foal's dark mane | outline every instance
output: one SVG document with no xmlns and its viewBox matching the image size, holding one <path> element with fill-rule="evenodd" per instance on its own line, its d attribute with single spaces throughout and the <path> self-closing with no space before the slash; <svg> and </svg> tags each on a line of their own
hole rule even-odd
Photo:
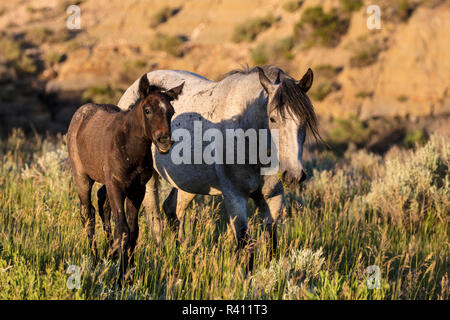
<svg viewBox="0 0 450 320">
<path fill-rule="evenodd" d="M 275 104 L 275 109 L 279 111 L 282 116 L 284 116 L 287 111 L 292 116 L 304 122 L 307 129 L 313 136 L 316 140 L 322 140 L 318 128 L 318 121 L 312 104 L 306 93 L 301 90 L 296 81 L 281 69 L 275 66 L 270 65 L 261 67 L 266 75 L 270 80 L 275 81 L 280 73 L 281 89 L 279 97 L 279 103 Z M 250 68 L 246 66 L 240 69 L 231 70 L 222 77 L 222 80 L 235 74 L 242 74 L 247 75 L 258 71 L 258 67 Z"/>
</svg>

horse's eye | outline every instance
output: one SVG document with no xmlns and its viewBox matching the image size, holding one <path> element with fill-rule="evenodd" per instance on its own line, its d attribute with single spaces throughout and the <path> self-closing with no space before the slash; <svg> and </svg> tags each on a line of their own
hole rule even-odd
<svg viewBox="0 0 450 320">
<path fill-rule="evenodd" d="M 145 109 L 145 113 L 148 114 L 150 114 L 150 109 Z"/>
<path fill-rule="evenodd" d="M 273 123 L 277 121 L 272 117 L 270 117 L 270 121 Z"/>
</svg>

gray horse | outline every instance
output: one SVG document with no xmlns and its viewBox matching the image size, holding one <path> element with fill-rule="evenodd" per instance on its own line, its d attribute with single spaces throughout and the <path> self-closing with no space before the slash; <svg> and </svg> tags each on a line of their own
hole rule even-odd
<svg viewBox="0 0 450 320">
<path fill-rule="evenodd" d="M 211 81 L 199 75 L 185 71 L 163 70 L 154 71 L 147 74 L 150 83 L 165 88 L 173 88 L 185 82 L 183 93 L 173 104 L 175 112 L 171 125 L 174 139 L 178 129 L 184 129 L 193 136 L 197 134 L 194 122 L 201 123 L 200 139 L 208 129 L 216 129 L 225 136 L 227 129 L 266 129 L 272 137 L 276 131 L 279 140 L 275 150 L 268 148 L 267 153 L 269 157 L 274 151 L 279 161 L 279 174 L 275 172 L 269 175 L 261 175 L 261 168 L 265 166 L 258 160 L 257 164 L 248 162 L 249 155 L 246 151 L 246 163 L 217 163 L 194 162 L 174 163 L 173 158 L 178 143 L 183 141 L 176 141 L 170 153 L 165 155 L 153 151 L 154 167 L 160 176 L 174 187 L 163 203 L 163 208 L 168 218 L 179 222 L 179 239 L 184 237 L 183 223 L 185 211 L 196 194 L 207 195 L 222 195 L 227 213 L 239 248 L 244 247 L 248 242 L 247 206 L 249 198 L 253 199 L 271 241 L 271 252 L 275 252 L 277 245 L 276 225 L 283 205 L 283 184 L 289 188 L 296 188 L 305 178 L 302 162 L 302 150 L 307 132 L 318 138 L 316 114 L 306 93 L 312 85 L 313 74 L 310 68 L 298 82 L 274 65 L 243 70 L 231 71 L 219 82 Z M 161 217 L 158 194 L 158 176 L 154 175 L 148 183 L 144 203 L 147 215 L 148 222 L 153 234 L 159 239 L 161 235 Z M 121 109 L 127 109 L 138 101 L 138 80 L 125 91 L 118 104 Z M 202 153 L 211 141 L 200 141 L 201 148 L 189 155 L 183 154 L 187 159 L 198 156 L 198 150 Z M 191 142 L 193 151 L 199 139 L 194 137 Z M 238 156 L 236 148 L 231 151 Z M 217 144 L 216 149 L 223 148 Z"/>
</svg>

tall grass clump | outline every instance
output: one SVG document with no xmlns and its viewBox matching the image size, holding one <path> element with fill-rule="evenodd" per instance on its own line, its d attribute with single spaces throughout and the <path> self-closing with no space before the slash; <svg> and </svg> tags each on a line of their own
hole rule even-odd
<svg viewBox="0 0 450 320">
<path fill-rule="evenodd" d="M 383 175 L 373 182 L 371 191 L 367 196 L 368 203 L 377 211 L 390 220 L 400 225 L 413 226 L 424 222 L 430 214 L 436 219 L 445 220 L 450 209 L 448 192 L 449 182 L 448 171 L 449 167 L 450 145 L 434 136 L 425 146 L 412 153 L 402 152 L 397 150 L 387 159 Z"/>
</svg>

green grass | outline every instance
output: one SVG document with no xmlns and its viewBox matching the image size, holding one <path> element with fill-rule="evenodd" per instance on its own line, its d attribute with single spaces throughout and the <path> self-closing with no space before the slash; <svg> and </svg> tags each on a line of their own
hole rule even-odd
<svg viewBox="0 0 450 320">
<path fill-rule="evenodd" d="M 326 153 L 315 154 L 312 160 L 305 163 L 310 179 L 300 191 L 287 195 L 287 213 L 282 216 L 279 227 L 279 253 L 270 263 L 258 219 L 251 217 L 250 228 L 257 249 L 255 269 L 251 276 L 245 278 L 243 258 L 234 253 L 235 244 L 223 214 L 221 199 L 217 197 L 198 197 L 188 210 L 186 228 L 187 239 L 177 247 L 175 233 L 165 227 L 162 245 L 158 245 L 150 239 L 143 213 L 140 219 L 141 230 L 136 251 L 135 283 L 121 289 L 116 285 L 117 263 L 104 259 L 95 264 L 90 258 L 86 235 L 78 218 L 78 200 L 66 158 L 67 153 L 63 138 L 25 138 L 20 131 L 15 131 L 9 139 L 0 141 L 0 299 L 303 299 L 449 299 L 448 267 L 449 263 L 448 195 L 449 179 L 448 171 L 450 146 L 447 141 L 434 137 L 424 146 L 414 150 L 393 149 L 385 158 L 361 151 L 338 158 Z M 366 269 L 371 265 L 378 265 L 381 272 L 381 289 L 368 290 Z M 77 290 L 66 287 L 68 265 L 78 265 L 81 269 L 81 287 Z M 105 249 L 102 228 L 97 215 L 96 233 L 100 251 Z M 196 229 L 192 227 L 195 213 L 198 218 Z"/>
</svg>

